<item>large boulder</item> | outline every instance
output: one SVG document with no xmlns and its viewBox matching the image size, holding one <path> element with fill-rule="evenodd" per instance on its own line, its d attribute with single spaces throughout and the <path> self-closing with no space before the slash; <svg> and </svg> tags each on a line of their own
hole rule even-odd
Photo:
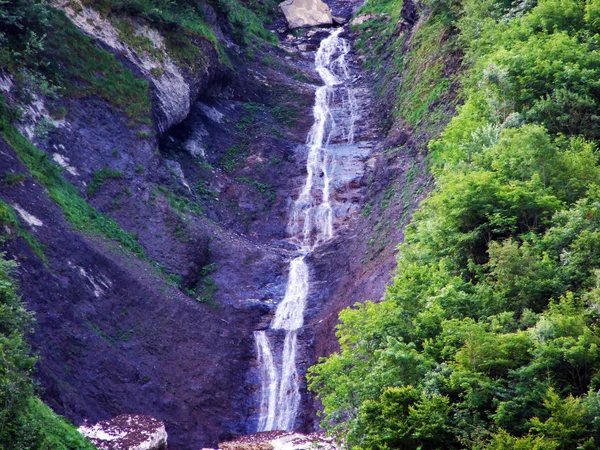
<svg viewBox="0 0 600 450">
<path fill-rule="evenodd" d="M 93 426 L 85 424 L 79 427 L 79 431 L 95 445 L 101 450 L 165 450 L 167 447 L 167 435 L 164 424 L 158 420 L 152 417 L 144 415 L 132 415 L 124 414 L 109 420 L 99 422 Z"/>
<path fill-rule="evenodd" d="M 333 25 L 333 17 L 329 6 L 321 0 L 287 0 L 278 4 L 286 19 L 290 29 L 306 27 L 329 25 Z"/>
</svg>

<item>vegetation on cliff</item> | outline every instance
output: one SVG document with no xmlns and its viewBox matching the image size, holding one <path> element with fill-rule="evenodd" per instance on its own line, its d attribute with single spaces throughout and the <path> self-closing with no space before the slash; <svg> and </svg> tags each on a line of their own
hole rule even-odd
<svg viewBox="0 0 600 450">
<path fill-rule="evenodd" d="M 33 177 L 47 188 L 50 198 L 60 206 L 64 213 L 66 218 L 74 228 L 90 233 L 102 235 L 119 243 L 122 247 L 142 258 L 145 257 L 144 250 L 133 235 L 125 231 L 112 219 L 96 210 L 80 196 L 75 186 L 65 180 L 58 166 L 50 162 L 46 154 L 37 148 L 11 125 L 12 111 L 0 100 L 0 135 L 14 150 L 29 170 Z M 23 236 L 35 253 L 45 261 L 40 245 L 28 233 Z M 7 205 L 5 215 L 0 208 L 0 220 L 4 217 L 9 217 L 11 209 Z M 18 224 L 14 219 L 11 223 Z"/>
<path fill-rule="evenodd" d="M 463 106 L 438 140 L 430 143 L 432 167 L 437 186 L 415 216 L 400 248 L 397 275 L 383 302 L 362 304 L 342 312 L 338 334 L 341 350 L 310 370 L 310 385 L 324 404 L 325 426 L 343 432 L 352 448 L 383 449 L 395 448 L 548 449 L 596 448 L 600 440 L 599 414 L 600 352 L 599 310 L 600 230 L 600 170 L 597 147 L 598 133 L 600 5 L 597 0 L 555 0 L 529 1 L 467 0 L 460 2 L 435 2 L 426 6 L 449 17 L 458 27 L 458 41 L 464 50 L 469 73 L 462 82 Z M 416 22 L 416 33 L 428 23 Z M 371 1 L 369 8 L 389 2 Z"/>
<path fill-rule="evenodd" d="M 357 34 L 355 46 L 364 56 L 366 69 L 374 74 L 375 90 L 381 101 L 388 103 L 392 113 L 388 119 L 403 121 L 412 128 L 422 127 L 429 134 L 447 119 L 447 110 L 451 109 L 455 102 L 453 87 L 454 61 L 458 61 L 459 52 L 456 37 L 457 33 L 451 9 L 444 4 L 431 5 L 421 12 L 423 18 L 411 32 L 411 25 L 402 17 L 403 1 L 391 0 L 366 2 L 359 12 L 358 18 L 365 18 L 351 27 Z M 415 20 L 416 16 L 408 19 Z"/>
<path fill-rule="evenodd" d="M 62 96 L 71 97 L 84 97 L 99 96 L 125 114 L 135 124 L 150 124 L 150 109 L 149 86 L 146 81 L 138 78 L 110 53 L 96 46 L 93 41 L 82 33 L 60 12 L 50 7 L 45 0 L 12 0 L 0 6 L 0 74 L 12 76 L 19 106 L 27 105 L 33 100 L 32 96 L 42 97 L 47 101 L 52 115 L 59 119 L 64 117 L 65 112 L 57 100 Z"/>
<path fill-rule="evenodd" d="M 94 173 L 87 189 L 82 193 L 64 178 L 59 167 L 17 130 L 14 124 L 23 118 L 23 111 L 35 100 L 42 99 L 53 120 L 65 119 L 67 100 L 100 98 L 126 116 L 132 128 L 142 128 L 137 137 L 150 137 L 147 126 L 152 125 L 150 84 L 129 68 L 125 63 L 77 28 L 62 11 L 53 8 L 47 0 L 8 0 L 0 5 L 0 81 L 7 84 L 11 96 L 0 99 L 0 134 L 15 151 L 34 177 L 48 189 L 49 196 L 62 208 L 66 218 L 74 228 L 88 233 L 99 234 L 116 241 L 125 249 L 144 259 L 146 254 L 134 235 L 125 231 L 111 218 L 95 209 L 83 198 L 93 196 L 107 178 L 120 178 L 123 174 L 106 168 Z M 263 41 L 272 42 L 276 38 L 262 26 L 271 20 L 273 2 L 247 2 L 244 6 L 236 0 L 179 1 L 151 0 L 82 0 L 69 2 L 69 7 L 80 11 L 83 7 L 91 7 L 110 20 L 125 43 L 147 52 L 157 52 L 152 41 L 136 33 L 132 23 L 145 23 L 156 28 L 164 37 L 168 52 L 178 63 L 187 68 L 200 64 L 206 59 L 197 43 L 199 39 L 206 39 L 227 60 L 215 31 L 218 27 L 229 27 L 235 41 L 242 46 L 260 45 Z M 36 138 L 43 138 L 54 125 L 47 119 L 41 118 L 35 128 Z M 44 257 L 41 249 L 28 234 L 22 233 L 39 257 Z M 7 204 L 6 213 L 15 215 Z"/>
<path fill-rule="evenodd" d="M 232 28 L 234 38 L 241 44 L 247 44 L 251 42 L 252 36 L 271 42 L 276 42 L 276 37 L 264 28 L 264 23 L 269 20 L 276 3 L 270 0 L 242 2 L 235 0 L 179 0 L 175 1 L 163 0 L 82 0 L 83 4 L 91 6 L 100 11 L 105 15 L 118 15 L 123 14 L 145 19 L 159 28 L 168 32 L 170 42 L 175 45 L 179 39 L 179 44 L 188 47 L 185 40 L 195 37 L 201 37 L 210 41 L 216 48 L 220 46 L 213 29 L 207 19 L 208 13 L 206 6 L 212 7 L 217 12 L 221 13 Z M 185 35 L 176 37 L 175 33 Z"/>
<path fill-rule="evenodd" d="M 156 410 L 155 405 L 169 402 L 178 406 L 165 414 L 173 442 L 196 442 L 198 448 L 226 427 L 241 430 L 244 424 L 231 418 L 245 414 L 243 409 L 230 408 L 223 414 L 214 411 L 227 408 L 229 403 L 243 404 L 238 395 L 229 394 L 242 385 L 245 361 L 223 355 L 240 354 L 238 336 L 224 336 L 217 317 L 226 317 L 228 326 L 242 322 L 219 311 L 208 312 L 190 299 L 216 306 L 215 264 L 208 264 L 209 238 L 204 236 L 206 228 L 215 226 L 188 217 L 204 215 L 195 200 L 201 195 L 216 203 L 216 195 L 196 173 L 213 172 L 213 166 L 193 160 L 189 188 L 165 162 L 151 125 L 152 87 L 132 61 L 78 29 L 71 19 L 44 0 L 8 0 L 0 3 L 0 144 L 5 165 L 0 170 L 0 236 L 0 247 L 19 259 L 24 298 L 43 318 L 32 343 L 45 356 L 40 359 L 39 377 L 54 401 L 53 407 L 75 419 L 110 414 L 117 410 Z M 103 20 L 85 22 L 117 30 L 112 36 L 141 54 L 157 50 L 150 38 L 160 34 L 166 47 L 152 57 L 169 57 L 193 83 L 231 74 L 220 66 L 208 40 L 221 53 L 224 49 L 210 37 L 219 36 L 232 53 L 245 54 L 275 38 L 261 26 L 274 9 L 271 2 L 243 2 L 222 0 L 216 1 L 81 1 L 60 2 L 66 10 L 91 6 L 98 9 Z M 33 361 L 21 332 L 22 352 L 14 362 L 24 367 L 19 372 L 3 359 L 0 342 L 0 385 L 5 372 L 12 375 L 28 389 L 0 421 L 0 450 L 87 448 L 85 444 L 35 396 L 31 377 Z M 155 346 L 155 336 L 168 343 L 173 335 L 193 336 L 202 328 L 202 338 L 210 342 L 190 358 L 174 354 L 161 343 L 158 358 L 177 362 L 157 362 L 145 368 L 130 364 L 131 359 L 147 357 L 141 350 L 132 356 L 130 349 Z M 158 279 L 146 263 L 141 270 L 130 254 L 116 255 L 115 246 L 96 239 L 79 239 L 78 234 L 100 234 L 143 259 L 165 255 L 164 278 Z M 272 186 L 247 177 L 237 177 L 267 203 L 274 195 Z M 141 216 L 160 224 L 146 240 L 135 232 Z M 205 389 L 214 400 L 215 381 L 224 385 L 211 407 L 188 406 L 189 400 L 202 404 Z M 284 105 L 273 105 L 269 123 L 292 120 Z M 201 376 L 180 377 L 178 372 L 193 373 L 179 363 L 187 359 L 202 372 L 202 383 L 189 384 Z M 57 153 L 72 161 L 75 153 L 92 162 L 61 167 Z M 43 220 L 43 225 L 33 227 L 25 219 L 19 203 Z M 133 374 L 131 379 L 114 378 L 115 390 L 100 372 Z M 99 297 L 94 280 L 106 287 L 105 301 L 83 311 Z M 123 189 L 109 204 L 101 203 L 114 183 Z M 240 375 L 226 367 L 226 377 L 210 375 L 218 366 L 238 365 Z M 137 392 L 142 384 L 164 393 L 139 396 L 123 392 Z M 128 204 L 127 219 L 115 212 L 120 197 Z M 185 297 L 162 281 L 172 281 L 185 290 Z M 116 132 L 103 142 L 108 122 Z M 104 395 L 90 395 L 90 386 L 98 386 Z M 247 140 L 255 119 L 242 130 Z M 82 343 L 83 352 L 71 352 L 70 347 Z M 26 250 L 24 240 L 45 266 Z M 80 130 L 91 131 L 81 138 L 73 138 Z M 154 255 L 147 242 L 158 241 Z M 149 199 L 137 194 L 147 188 Z M 151 75 L 161 77 L 160 66 Z M 51 313 L 39 312 L 47 304 Z M 231 339 L 232 345 L 217 343 Z M 64 285 L 53 284 L 60 277 Z M 195 392 L 187 394 L 188 384 Z"/>
<path fill-rule="evenodd" d="M 21 103 L 25 105 L 32 101 L 31 95 L 43 97 L 50 105 L 51 112 L 59 119 L 64 117 L 65 112 L 57 100 L 62 96 L 77 98 L 98 96 L 125 114 L 133 125 L 150 125 L 151 104 L 149 83 L 135 74 L 110 52 L 102 48 L 91 38 L 85 35 L 60 11 L 50 6 L 48 0 L 9 0 L 0 4 L 0 74 L 11 74 Z M 209 41 L 225 62 L 230 63 L 221 43 L 217 38 L 215 30 L 220 26 L 228 28 L 237 44 L 244 46 L 276 41 L 275 35 L 265 29 L 264 25 L 272 20 L 275 2 L 248 2 L 244 5 L 236 0 L 208 0 L 200 2 L 189 0 L 83 0 L 70 2 L 70 7 L 80 11 L 84 5 L 92 7 L 114 24 L 124 42 L 149 53 L 157 52 L 153 42 L 135 33 L 131 21 L 146 23 L 157 28 L 164 37 L 168 52 L 178 63 L 188 68 L 202 64 L 206 57 L 196 44 L 200 38 Z"/>
<path fill-rule="evenodd" d="M 35 396 L 35 385 L 31 378 L 36 360 L 31 354 L 31 350 L 26 341 L 26 334 L 30 332 L 33 324 L 33 316 L 26 311 L 17 294 L 15 284 L 11 277 L 15 264 L 4 259 L 4 254 L 0 254 L 0 405 L 0 450 L 91 450 L 95 448 L 68 422 L 55 414 Z M 6 225 L 0 216 L 0 227 Z"/>
</svg>

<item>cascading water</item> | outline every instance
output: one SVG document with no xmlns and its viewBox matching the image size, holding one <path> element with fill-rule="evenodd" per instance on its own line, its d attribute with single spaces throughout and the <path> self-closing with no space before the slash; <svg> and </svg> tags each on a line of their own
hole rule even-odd
<svg viewBox="0 0 600 450">
<path fill-rule="evenodd" d="M 304 312 L 309 290 L 309 270 L 305 257 L 314 250 L 316 246 L 333 236 L 333 210 L 330 201 L 333 156 L 326 151 L 332 139 L 341 139 L 352 144 L 354 137 L 354 125 L 357 118 L 357 103 L 353 90 L 343 84 L 350 79 L 346 58 L 350 48 L 348 42 L 339 36 L 342 31 L 340 27 L 322 41 L 315 57 L 315 68 L 324 84 L 316 90 L 315 104 L 313 109 L 314 123 L 308 136 L 307 178 L 298 198 L 294 203 L 288 224 L 288 231 L 291 241 L 297 244 L 299 255 L 290 262 L 289 276 L 284 299 L 278 306 L 270 330 L 283 330 L 285 335 L 280 358 L 276 360 L 267 331 L 255 331 L 255 337 L 261 380 L 261 398 L 258 431 L 283 430 L 292 431 L 300 402 L 299 382 L 296 363 L 297 336 L 304 323 Z M 336 116 L 333 106 L 336 95 L 342 94 L 342 109 Z M 349 116 L 339 126 L 336 122 L 336 117 L 345 115 Z M 271 333 L 274 340 L 281 333 Z"/>
</svg>

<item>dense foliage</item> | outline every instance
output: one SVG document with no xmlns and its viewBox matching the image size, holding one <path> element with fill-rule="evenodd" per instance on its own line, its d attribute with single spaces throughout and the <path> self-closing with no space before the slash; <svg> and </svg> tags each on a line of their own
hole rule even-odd
<svg viewBox="0 0 600 450">
<path fill-rule="evenodd" d="M 457 22 L 470 73 L 463 83 L 465 103 L 438 140 L 430 144 L 436 188 L 418 211 L 399 250 L 398 273 L 383 302 L 362 304 L 342 312 L 338 334 L 341 350 L 311 369 L 308 381 L 323 403 L 328 428 L 342 432 L 353 449 L 465 448 L 476 449 L 558 449 L 597 448 L 600 444 L 600 286 L 600 169 L 598 156 L 600 81 L 600 2 L 596 0 L 543 0 L 538 2 L 499 0 L 464 0 L 460 2 L 440 2 Z"/>
<path fill-rule="evenodd" d="M 65 420 L 57 416 L 46 406 L 34 396 L 34 385 L 31 377 L 36 359 L 30 355 L 30 348 L 25 339 L 25 335 L 32 329 L 32 315 L 26 311 L 16 293 L 16 287 L 10 275 L 15 264 L 2 258 L 4 254 L 0 254 L 0 424 L 0 450 L 82 450 L 95 448 Z"/>
<path fill-rule="evenodd" d="M 23 65 L 30 65 L 38 63 L 35 57 L 42 47 L 44 36 L 49 26 L 49 9 L 45 0 L 5 0 L 0 5 L 0 66 L 19 63 Z"/>
</svg>

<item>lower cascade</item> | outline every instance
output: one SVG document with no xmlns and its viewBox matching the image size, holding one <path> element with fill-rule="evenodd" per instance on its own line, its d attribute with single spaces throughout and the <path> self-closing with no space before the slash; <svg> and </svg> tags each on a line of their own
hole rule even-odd
<svg viewBox="0 0 600 450">
<path fill-rule="evenodd" d="M 296 366 L 297 336 L 304 324 L 304 312 L 310 287 L 310 273 L 306 258 L 319 244 L 333 237 L 333 209 L 330 202 L 333 155 L 329 150 L 329 144 L 334 141 L 345 141 L 352 144 L 354 137 L 354 128 L 357 117 L 357 103 L 354 91 L 349 85 L 350 77 L 346 59 L 350 49 L 349 43 L 339 36 L 344 29 L 338 28 L 322 41 L 315 56 L 315 68 L 324 84 L 316 90 L 313 112 L 314 122 L 307 139 L 308 154 L 306 180 L 298 197 L 293 206 L 287 227 L 291 242 L 297 245 L 299 255 L 290 261 L 289 276 L 284 297 L 278 306 L 268 331 L 254 331 L 261 382 L 261 394 L 258 431 L 293 430 L 300 403 L 299 378 Z M 276 344 L 283 335 L 283 347 L 279 355 L 275 353 Z M 337 96 L 342 103 L 341 108 L 334 110 L 332 106 Z M 270 333 L 269 330 L 282 330 L 284 333 Z"/>
</svg>

